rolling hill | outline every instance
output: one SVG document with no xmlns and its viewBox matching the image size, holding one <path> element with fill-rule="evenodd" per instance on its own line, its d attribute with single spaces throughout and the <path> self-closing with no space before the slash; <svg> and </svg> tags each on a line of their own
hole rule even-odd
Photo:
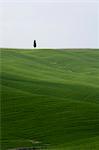
<svg viewBox="0 0 99 150">
<path fill-rule="evenodd" d="M 79 49 L 64 50 L 42 49 L 26 50 L 18 49 L 1 49 L 0 61 L 1 63 L 1 69 L 0 73 L 1 79 L 1 144 L 1 150 L 6 150 L 10 148 L 32 146 L 32 141 L 39 141 L 41 145 L 48 144 L 48 148 L 54 150 L 99 150 L 99 50 L 93 49 L 92 50 L 88 49 L 81 50 Z"/>
</svg>

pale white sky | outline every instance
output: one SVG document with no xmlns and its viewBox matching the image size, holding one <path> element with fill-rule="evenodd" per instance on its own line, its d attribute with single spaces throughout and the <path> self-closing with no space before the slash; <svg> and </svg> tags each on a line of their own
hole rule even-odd
<svg viewBox="0 0 99 150">
<path fill-rule="evenodd" d="M 99 10 L 98 12 L 99 6 L 99 0 L 44 0 L 0 0 L 0 47 L 4 47 L 25 48 L 32 48 L 32 44 L 34 39 L 36 39 L 39 48 L 99 48 Z"/>
</svg>

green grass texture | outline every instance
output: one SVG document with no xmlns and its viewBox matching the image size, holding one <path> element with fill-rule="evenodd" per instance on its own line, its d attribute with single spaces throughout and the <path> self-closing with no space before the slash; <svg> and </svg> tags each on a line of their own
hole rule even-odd
<svg viewBox="0 0 99 150">
<path fill-rule="evenodd" d="M 32 141 L 39 141 L 41 145 L 48 144 L 48 149 L 55 150 L 99 150 L 99 50 L 97 49 L 59 49 L 25 49 L 0 49 L 0 60 L 1 66 L 0 73 L 1 81 L 0 85 L 1 93 L 1 101 L 0 105 L 1 111 L 1 150 L 6 150 L 12 148 L 23 147 L 27 147 L 32 146 Z"/>
</svg>

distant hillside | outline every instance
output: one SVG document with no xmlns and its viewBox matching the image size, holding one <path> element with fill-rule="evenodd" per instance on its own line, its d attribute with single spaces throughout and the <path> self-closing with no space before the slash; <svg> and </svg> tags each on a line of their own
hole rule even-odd
<svg viewBox="0 0 99 150">
<path fill-rule="evenodd" d="M 1 49 L 1 57 L 0 55 L 1 67 L 0 74 L 2 82 L 1 83 L 1 120 L 2 142 L 1 149 L 6 150 L 10 148 L 32 146 L 32 141 L 39 141 L 41 146 L 47 144 L 49 149 L 58 150 L 99 150 L 99 50 L 90 50 L 86 49 L 82 51 L 78 49 L 72 50 L 66 50 L 62 51 L 56 50 L 41 49 L 25 50 Z"/>
</svg>

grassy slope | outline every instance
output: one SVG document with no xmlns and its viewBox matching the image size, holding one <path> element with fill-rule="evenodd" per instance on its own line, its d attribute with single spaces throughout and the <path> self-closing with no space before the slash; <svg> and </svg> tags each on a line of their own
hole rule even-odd
<svg viewBox="0 0 99 150">
<path fill-rule="evenodd" d="M 46 144 L 47 143 L 56 150 L 98 150 L 99 146 L 98 142 L 99 140 L 99 50 L 69 50 L 65 51 L 45 50 L 15 50 L 3 49 L 1 51 L 2 67 L 1 71 L 2 81 L 2 100 L 1 107 L 2 119 L 1 123 L 2 127 L 2 150 L 12 147 L 31 146 L 31 142 L 28 140 L 36 140 Z"/>
</svg>

